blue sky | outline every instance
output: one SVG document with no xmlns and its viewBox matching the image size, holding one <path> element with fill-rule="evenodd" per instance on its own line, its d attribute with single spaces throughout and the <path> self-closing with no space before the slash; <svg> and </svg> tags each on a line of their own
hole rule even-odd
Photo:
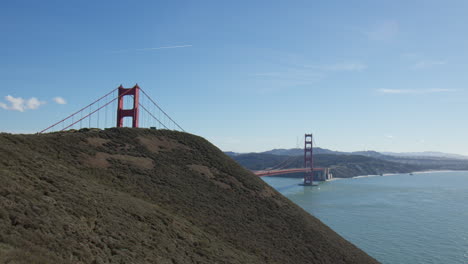
<svg viewBox="0 0 468 264">
<path fill-rule="evenodd" d="M 318 146 L 338 150 L 419 151 L 432 150 L 463 154 L 468 154 L 467 90 L 468 68 L 467 1 L 207 1 L 19 1 L 3 1 L 0 5 L 0 79 L 2 86 L 0 95 L 1 131 L 17 133 L 34 133 L 73 112 L 121 84 L 128 87 L 137 83 L 145 90 L 187 131 L 207 138 L 222 149 L 243 152 L 295 147 L 305 133 L 313 132 Z"/>
</svg>

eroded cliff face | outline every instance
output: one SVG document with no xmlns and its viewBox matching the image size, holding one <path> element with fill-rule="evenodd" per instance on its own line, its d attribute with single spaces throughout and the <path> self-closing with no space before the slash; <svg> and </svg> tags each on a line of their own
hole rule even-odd
<svg viewBox="0 0 468 264">
<path fill-rule="evenodd" d="M 120 129 L 74 131 L 39 135 L 20 135 L 0 134 L 0 262 L 17 263 L 334 263 L 377 263 L 374 259 L 342 238 L 318 220 L 298 207 L 202 138 L 190 134 L 168 131 L 124 128 Z"/>
</svg>

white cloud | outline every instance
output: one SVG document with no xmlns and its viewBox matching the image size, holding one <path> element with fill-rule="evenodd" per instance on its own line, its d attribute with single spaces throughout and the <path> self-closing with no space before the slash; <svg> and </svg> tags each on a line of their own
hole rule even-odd
<svg viewBox="0 0 468 264">
<path fill-rule="evenodd" d="M 57 96 L 59 97 L 54 97 L 53 100 L 55 103 L 63 105 L 67 103 L 65 99 L 61 97 Z"/>
<path fill-rule="evenodd" d="M 26 109 L 37 109 L 43 104 L 45 104 L 45 102 L 42 102 L 37 99 L 38 98 L 33 97 L 26 101 Z"/>
<path fill-rule="evenodd" d="M 437 93 L 450 92 L 454 92 L 458 90 L 452 89 L 379 89 L 378 91 L 385 94 L 420 94 Z"/>
<path fill-rule="evenodd" d="M 393 139 L 395 137 L 392 135 L 385 135 L 385 137 L 389 139 Z"/>
<path fill-rule="evenodd" d="M 391 40 L 395 38 L 399 32 L 399 23 L 396 21 L 390 20 L 392 21 L 386 21 L 377 25 L 369 31 L 365 32 L 365 33 L 369 38 L 373 40 L 386 41 Z"/>
<path fill-rule="evenodd" d="M 25 109 L 25 101 L 24 99 L 20 97 L 16 98 L 9 95 L 4 98 L 10 103 L 10 105 L 7 109 L 6 107 L 5 109 L 21 111 L 22 113 Z"/>
<path fill-rule="evenodd" d="M 416 70 L 419 69 L 424 69 L 447 64 L 447 62 L 446 61 L 436 60 L 423 60 L 425 61 L 420 61 L 413 65 L 411 68 Z"/>
<path fill-rule="evenodd" d="M 26 100 L 20 97 L 15 97 L 8 95 L 4 99 L 9 103 L 6 103 L 0 102 L 0 108 L 2 108 L 6 110 L 10 110 L 23 112 L 26 110 L 32 110 L 37 109 L 42 105 L 46 103 L 45 101 L 41 101 L 34 97 L 31 98 Z"/>
<path fill-rule="evenodd" d="M 1 102 L 0 103 L 0 108 L 4 109 L 8 109 L 8 107 L 5 103 Z"/>
</svg>

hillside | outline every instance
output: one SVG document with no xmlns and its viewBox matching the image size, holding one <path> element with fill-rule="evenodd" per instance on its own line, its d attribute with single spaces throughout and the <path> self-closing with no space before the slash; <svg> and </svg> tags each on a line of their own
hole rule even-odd
<svg viewBox="0 0 468 264">
<path fill-rule="evenodd" d="M 370 257 L 264 183 L 204 139 L 190 134 L 169 131 L 128 129 L 86 130 L 38 135 L 22 135 L 0 134 L 0 242 L 0 263 L 235 263 L 378 263 Z"/>
<path fill-rule="evenodd" d="M 347 178 L 362 175 L 374 175 L 386 173 L 406 173 L 414 171 L 422 170 L 426 168 L 417 164 L 408 164 L 390 161 L 359 155 L 318 154 L 314 156 L 314 167 L 330 167 L 334 177 Z M 242 154 L 231 157 L 241 165 L 250 170 L 261 170 L 273 167 L 286 160 L 290 160 L 285 168 L 298 168 L 303 167 L 303 156 L 297 156 L 295 157 L 270 154 L 251 153 L 249 154 Z M 302 174 L 293 174 L 292 177 L 302 177 Z"/>
</svg>

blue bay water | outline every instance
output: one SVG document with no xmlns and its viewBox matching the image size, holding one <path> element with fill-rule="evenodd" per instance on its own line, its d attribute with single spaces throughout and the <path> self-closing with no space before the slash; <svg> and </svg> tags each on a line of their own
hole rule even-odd
<svg viewBox="0 0 468 264">
<path fill-rule="evenodd" d="M 322 183 L 318 186 L 312 187 L 298 186 L 303 179 L 266 177 L 262 178 L 269 184 L 291 200 L 319 219 L 345 238 L 384 264 L 468 264 L 468 172 L 432 172 L 422 173 L 367 177 L 362 177 L 350 179 L 341 179 Z"/>
</svg>

